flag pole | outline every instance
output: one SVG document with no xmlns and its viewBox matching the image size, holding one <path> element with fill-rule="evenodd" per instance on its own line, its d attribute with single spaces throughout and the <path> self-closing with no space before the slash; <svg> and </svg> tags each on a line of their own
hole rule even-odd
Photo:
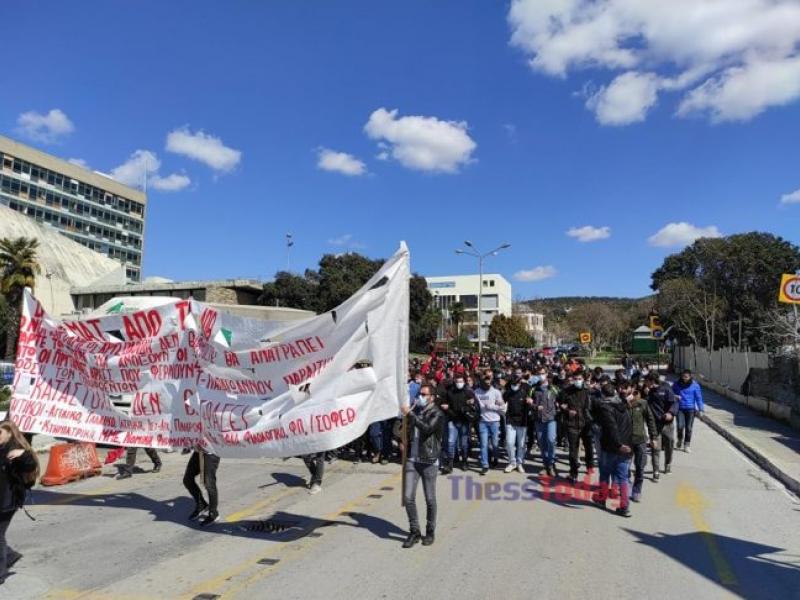
<svg viewBox="0 0 800 600">
<path fill-rule="evenodd" d="M 403 414 L 401 417 L 401 436 L 402 440 L 401 449 L 401 507 L 405 507 L 406 487 L 406 483 L 405 472 L 408 455 L 408 438 L 407 434 L 408 420 L 407 415 Z"/>
</svg>

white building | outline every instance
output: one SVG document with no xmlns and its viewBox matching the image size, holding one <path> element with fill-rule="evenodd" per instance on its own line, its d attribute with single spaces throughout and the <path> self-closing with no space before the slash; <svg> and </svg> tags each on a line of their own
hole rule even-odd
<svg viewBox="0 0 800 600">
<path fill-rule="evenodd" d="M 514 306 L 513 312 L 514 316 L 519 317 L 523 322 L 526 330 L 536 341 L 537 345 L 542 346 L 549 346 L 556 345 L 558 340 L 556 336 L 545 329 L 544 314 L 535 312 L 523 305 Z"/>
<path fill-rule="evenodd" d="M 477 327 L 478 297 L 480 286 L 480 275 L 462 275 L 425 277 L 429 292 L 433 295 L 435 304 L 444 311 L 445 319 L 449 318 L 449 308 L 459 301 L 464 307 L 464 315 L 460 329 L 462 335 L 466 335 L 471 341 L 477 341 Z M 489 326 L 495 315 L 512 316 L 512 286 L 501 274 L 491 273 L 483 275 L 483 282 L 481 300 L 481 318 L 482 340 L 487 342 Z M 444 338 L 444 325 L 440 330 L 439 339 Z"/>
</svg>

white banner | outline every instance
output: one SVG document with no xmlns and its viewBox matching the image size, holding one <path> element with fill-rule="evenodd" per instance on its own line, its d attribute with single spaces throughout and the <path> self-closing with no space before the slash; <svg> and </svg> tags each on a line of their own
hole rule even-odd
<svg viewBox="0 0 800 600">
<path fill-rule="evenodd" d="M 102 317 L 60 322 L 45 314 L 40 304 L 26 289 L 10 411 L 22 431 L 97 443 L 158 448 L 182 448 L 200 445 L 221 457 L 277 457 L 294 456 L 337 448 L 362 434 L 370 423 L 396 416 L 407 395 L 406 379 L 408 350 L 409 254 L 404 243 L 398 251 L 362 289 L 334 310 L 302 321 L 280 322 L 235 317 L 188 298 L 132 312 L 123 298 Z M 129 414 L 113 406 L 111 395 L 131 399 Z"/>
</svg>

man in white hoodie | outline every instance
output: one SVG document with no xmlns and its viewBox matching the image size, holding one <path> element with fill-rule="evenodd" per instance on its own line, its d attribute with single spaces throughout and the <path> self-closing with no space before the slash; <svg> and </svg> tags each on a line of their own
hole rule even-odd
<svg viewBox="0 0 800 600">
<path fill-rule="evenodd" d="M 494 377 L 492 371 L 486 370 L 482 375 L 480 384 L 475 393 L 480 409 L 479 431 L 481 468 L 480 475 L 485 475 L 488 471 L 490 465 L 489 456 L 489 443 L 491 442 L 492 466 L 496 466 L 498 459 L 498 452 L 501 414 L 505 412 L 506 405 L 500 390 L 492 385 Z"/>
</svg>

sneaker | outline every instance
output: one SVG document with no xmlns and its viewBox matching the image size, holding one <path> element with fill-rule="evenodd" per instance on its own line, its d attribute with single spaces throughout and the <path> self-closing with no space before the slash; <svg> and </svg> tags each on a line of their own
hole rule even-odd
<svg viewBox="0 0 800 600">
<path fill-rule="evenodd" d="M 684 451 L 687 453 L 691 453 L 691 449 L 689 444 L 686 444 L 684 447 Z"/>
<path fill-rule="evenodd" d="M 208 509 L 208 505 L 204 502 L 201 504 L 197 504 L 193 512 L 188 516 L 189 520 L 194 520 L 198 518 L 203 513 Z"/>
<path fill-rule="evenodd" d="M 308 492 L 311 496 L 312 495 L 319 493 L 322 489 L 320 484 L 315 483 L 310 486 Z"/>
<path fill-rule="evenodd" d="M 157 463 L 153 465 L 152 473 L 158 473 L 160 472 L 162 467 L 162 463 Z"/>
<path fill-rule="evenodd" d="M 655 483 L 659 482 L 660 476 L 658 472 L 656 472 L 653 474 L 652 481 Z"/>
<path fill-rule="evenodd" d="M 620 516 L 628 518 L 629 517 L 631 517 L 631 512 L 628 506 L 624 507 L 619 507 L 615 509 L 615 513 Z"/>
<path fill-rule="evenodd" d="M 131 471 L 123 470 L 117 475 L 116 479 L 119 480 L 130 478 L 132 477 L 132 473 Z"/>
<path fill-rule="evenodd" d="M 380 459 L 380 455 L 376 454 L 372 456 L 371 461 L 372 464 L 376 464 L 379 463 Z"/>
<path fill-rule="evenodd" d="M 486 475 L 488 471 L 488 467 L 482 467 L 479 473 L 479 475 L 484 476 Z"/>
<path fill-rule="evenodd" d="M 218 512 L 209 512 L 206 517 L 201 520 L 200 525 L 204 527 L 208 526 L 216 522 L 219 518 Z"/>
<path fill-rule="evenodd" d="M 675 450 L 676 449 L 680 450 L 681 449 L 683 444 L 682 441 L 678 441 L 675 446 Z"/>
<path fill-rule="evenodd" d="M 522 464 L 518 464 L 517 467 L 517 471 L 522 474 L 525 474 L 525 470 L 523 465 Z"/>
<path fill-rule="evenodd" d="M 388 465 L 389 461 L 387 458 L 383 457 L 381 457 L 380 462 L 381 465 Z"/>
<path fill-rule="evenodd" d="M 666 474 L 670 474 L 671 472 L 671 464 L 667 464 L 665 467 L 664 473 Z"/>
<path fill-rule="evenodd" d="M 421 540 L 421 535 L 419 531 L 411 531 L 405 540 L 402 545 L 403 548 L 411 548 Z"/>
<path fill-rule="evenodd" d="M 504 472 L 505 473 L 509 473 L 515 470 L 516 468 L 516 466 L 514 464 L 510 463 L 505 467 Z"/>
<path fill-rule="evenodd" d="M 631 501 L 639 503 L 641 500 L 641 494 L 639 493 L 633 493 L 630 498 L 632 500 Z"/>
</svg>

